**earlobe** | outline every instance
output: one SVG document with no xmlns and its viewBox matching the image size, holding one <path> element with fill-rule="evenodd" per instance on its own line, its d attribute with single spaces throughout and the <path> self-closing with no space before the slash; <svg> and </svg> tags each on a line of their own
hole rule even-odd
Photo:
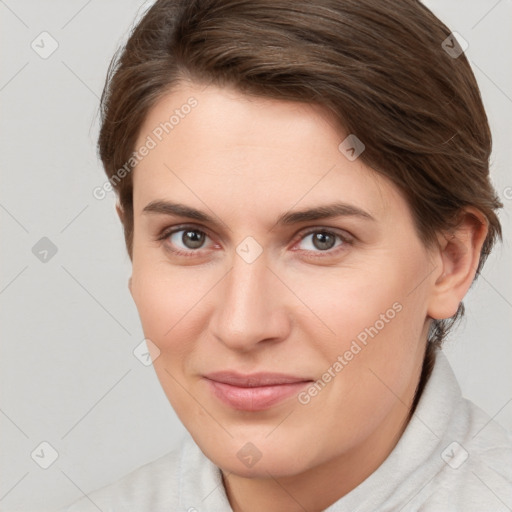
<svg viewBox="0 0 512 512">
<path fill-rule="evenodd" d="M 119 203 L 116 203 L 116 211 L 119 217 L 121 222 L 124 224 L 124 213 Z"/>
<path fill-rule="evenodd" d="M 481 250 L 488 231 L 486 219 L 479 211 L 473 208 L 468 208 L 462 213 L 460 221 L 456 228 L 448 233 L 439 234 L 438 259 L 442 268 L 433 286 L 428 309 L 428 315 L 434 319 L 445 319 L 454 316 L 460 304 L 473 282 L 480 259 Z"/>
</svg>

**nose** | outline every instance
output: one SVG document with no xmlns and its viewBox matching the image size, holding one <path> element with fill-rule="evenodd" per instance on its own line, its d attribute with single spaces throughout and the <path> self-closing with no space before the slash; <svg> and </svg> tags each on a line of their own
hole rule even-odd
<svg viewBox="0 0 512 512">
<path fill-rule="evenodd" d="M 232 267 L 221 283 L 210 325 L 214 337 L 226 346 L 233 350 L 247 352 L 271 343 L 276 343 L 285 339 L 289 336 L 291 322 L 288 308 L 286 306 L 286 290 L 271 268 L 263 254 L 250 264 L 236 254 L 234 258 Z"/>
</svg>

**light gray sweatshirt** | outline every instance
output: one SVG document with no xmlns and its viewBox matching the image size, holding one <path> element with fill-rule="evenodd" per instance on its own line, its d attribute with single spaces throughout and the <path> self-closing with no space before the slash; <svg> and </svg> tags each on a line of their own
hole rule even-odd
<svg viewBox="0 0 512 512">
<path fill-rule="evenodd" d="M 413 416 L 396 446 L 380 467 L 357 487 L 326 509 L 328 512 L 512 512 L 512 436 L 477 406 L 463 397 L 455 376 L 445 355 L 439 350 L 435 364 Z M 181 448 L 137 469 L 120 480 L 97 491 L 90 493 L 62 512 L 188 512 L 232 512 L 223 486 L 220 470 L 202 453 L 191 437 L 187 437 Z"/>
</svg>

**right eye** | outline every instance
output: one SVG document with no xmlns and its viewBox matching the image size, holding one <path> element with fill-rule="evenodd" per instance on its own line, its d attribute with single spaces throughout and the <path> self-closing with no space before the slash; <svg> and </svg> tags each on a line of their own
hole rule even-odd
<svg viewBox="0 0 512 512">
<path fill-rule="evenodd" d="M 203 231 L 194 226 L 180 226 L 167 229 L 158 237 L 158 240 L 165 240 L 166 248 L 177 255 L 192 256 L 202 248 L 206 240 L 209 239 L 208 235 Z"/>
</svg>

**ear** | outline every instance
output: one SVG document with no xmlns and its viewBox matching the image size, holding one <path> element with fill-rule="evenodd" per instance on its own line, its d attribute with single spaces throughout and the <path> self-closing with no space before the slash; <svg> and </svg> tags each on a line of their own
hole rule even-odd
<svg viewBox="0 0 512 512">
<path fill-rule="evenodd" d="M 130 275 L 128 282 L 128 287 L 131 295 L 133 296 L 132 285 L 132 278 Z"/>
<path fill-rule="evenodd" d="M 460 303 L 473 282 L 480 259 L 480 253 L 488 231 L 488 225 L 485 217 L 480 211 L 474 208 L 465 208 L 461 214 L 457 227 L 449 232 L 440 234 L 438 238 L 439 245 L 436 251 L 437 259 L 440 263 L 440 269 L 438 277 L 433 286 L 428 309 L 428 315 L 434 319 L 445 319 L 454 316 Z"/>
<path fill-rule="evenodd" d="M 121 207 L 119 203 L 116 203 L 116 211 L 122 223 L 124 224 L 124 212 Z"/>
</svg>

